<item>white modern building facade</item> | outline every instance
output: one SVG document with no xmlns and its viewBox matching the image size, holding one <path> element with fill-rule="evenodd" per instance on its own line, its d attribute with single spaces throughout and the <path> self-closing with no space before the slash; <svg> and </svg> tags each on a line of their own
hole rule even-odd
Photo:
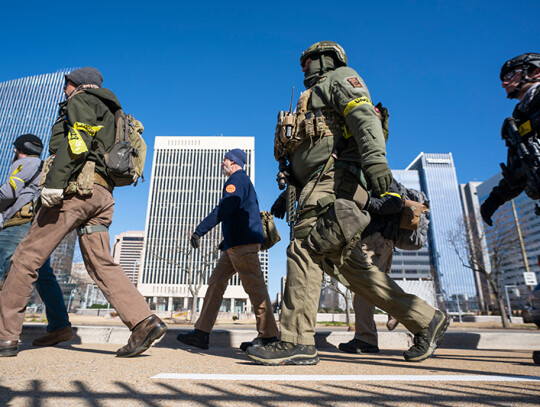
<svg viewBox="0 0 540 407">
<path fill-rule="evenodd" d="M 128 231 L 115 236 L 115 241 L 113 247 L 113 257 L 115 262 L 121 265 L 128 278 L 136 285 L 138 280 L 139 271 L 141 263 L 141 256 L 143 248 L 144 236 L 144 231 Z"/>
<path fill-rule="evenodd" d="M 215 248 L 222 239 L 221 226 L 216 227 L 201 239 L 201 249 L 191 251 L 189 240 L 198 223 L 208 215 L 219 201 L 222 195 L 223 186 L 226 179 L 222 174 L 220 165 L 226 152 L 234 148 L 239 148 L 247 152 L 247 161 L 244 168 L 253 183 L 255 178 L 254 145 L 254 137 L 220 137 L 155 137 L 151 182 L 146 220 L 145 235 L 141 269 L 137 286 L 140 292 L 153 303 L 158 310 L 179 310 L 188 308 L 192 297 L 189 288 L 189 269 L 194 273 L 202 273 L 202 285 L 198 294 L 199 299 L 198 308 L 202 305 L 203 298 L 206 292 L 208 279 L 217 261 Z M 236 274 L 231 279 L 225 293 L 221 311 L 230 312 L 249 312 L 252 306 Z M 266 282 L 268 271 L 268 251 L 261 251 L 260 255 L 262 268 Z"/>
</svg>

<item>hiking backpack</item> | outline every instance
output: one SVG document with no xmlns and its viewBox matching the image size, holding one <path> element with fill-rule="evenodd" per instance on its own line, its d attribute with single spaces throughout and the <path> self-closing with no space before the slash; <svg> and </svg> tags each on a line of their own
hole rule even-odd
<svg viewBox="0 0 540 407">
<path fill-rule="evenodd" d="M 107 172 L 109 177 L 117 187 L 129 185 L 133 184 L 136 185 L 140 177 L 144 182 L 143 171 L 145 162 L 147 147 L 142 136 L 144 128 L 141 122 L 137 120 L 130 114 L 127 115 L 120 109 L 115 112 L 115 141 L 113 147 L 108 153 L 104 153 L 105 164 L 107 168 Z"/>
</svg>

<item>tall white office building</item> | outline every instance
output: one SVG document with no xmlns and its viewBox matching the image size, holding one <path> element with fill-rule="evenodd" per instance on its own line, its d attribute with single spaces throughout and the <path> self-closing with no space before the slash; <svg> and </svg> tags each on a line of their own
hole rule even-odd
<svg viewBox="0 0 540 407">
<path fill-rule="evenodd" d="M 113 257 L 115 262 L 121 265 L 128 278 L 136 285 L 138 280 L 138 277 L 141 261 L 140 261 L 143 248 L 144 236 L 144 231 L 128 231 L 115 236 L 115 242 L 113 246 Z"/>
<path fill-rule="evenodd" d="M 158 310 L 175 310 L 188 308 L 191 297 L 188 284 L 188 272 L 190 268 L 196 272 L 203 270 L 203 284 L 199 292 L 199 310 L 206 292 L 208 279 L 218 258 L 214 258 L 206 267 L 206 256 L 212 252 L 211 247 L 219 243 L 222 237 L 220 226 L 216 227 L 201 239 L 201 247 L 189 255 L 191 248 L 189 241 L 191 235 L 197 225 L 215 206 L 220 200 L 224 183 L 226 179 L 222 174 L 220 165 L 225 153 L 234 148 L 243 149 L 247 154 L 247 161 L 244 168 L 253 183 L 255 177 L 254 154 L 254 137 L 156 137 L 152 167 L 152 175 L 146 221 L 145 236 L 141 271 L 138 282 L 139 291 L 153 302 Z M 251 304 L 236 274 L 231 279 L 225 293 L 221 311 L 242 312 L 251 311 Z M 267 282 L 268 266 L 268 251 L 260 252 L 262 270 Z"/>
</svg>

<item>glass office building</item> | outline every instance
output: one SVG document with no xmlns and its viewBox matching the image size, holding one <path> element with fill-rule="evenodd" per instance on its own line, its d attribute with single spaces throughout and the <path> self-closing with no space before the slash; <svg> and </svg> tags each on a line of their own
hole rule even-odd
<svg viewBox="0 0 540 407">
<path fill-rule="evenodd" d="M 243 149 L 247 154 L 247 161 L 244 169 L 253 182 L 255 177 L 254 152 L 254 137 L 156 137 L 152 167 L 152 175 L 146 221 L 144 245 L 141 270 L 137 287 L 143 296 L 150 298 L 159 310 L 173 310 L 187 308 L 192 296 L 189 290 L 188 269 L 199 270 L 204 269 L 202 286 L 199 292 L 200 302 L 206 293 L 208 278 L 215 265 L 216 259 L 205 268 L 205 255 L 212 251 L 210 246 L 220 242 L 222 238 L 221 227 L 216 227 L 201 239 L 201 249 L 193 251 L 191 258 L 189 240 L 198 223 L 209 214 L 221 198 L 224 183 L 227 179 L 222 175 L 220 165 L 225 153 L 233 148 Z M 250 311 L 251 305 L 237 275 L 233 275 L 225 293 L 221 311 L 238 312 Z M 268 272 L 268 251 L 261 251 L 260 256 L 262 269 L 266 280 Z"/>
<path fill-rule="evenodd" d="M 492 256 L 494 251 L 501 252 L 502 263 L 499 270 L 491 269 L 491 273 L 495 271 L 499 273 L 499 285 L 501 292 L 505 294 L 505 285 L 513 305 L 522 308 L 528 300 L 531 287 L 525 285 L 524 272 L 529 271 L 535 273 L 540 282 L 540 267 L 538 263 L 540 252 L 540 216 L 535 215 L 535 202 L 523 192 L 512 200 L 507 202 L 498 209 L 492 217 L 495 226 L 490 227 L 479 221 L 486 239 L 489 255 Z M 476 187 L 478 207 L 486 200 L 492 190 L 500 181 L 502 175 L 498 173 Z M 523 250 L 519 239 L 520 233 L 523 243 Z M 478 208 L 477 218 L 481 219 Z M 520 290 L 517 296 L 515 289 Z M 514 205 L 512 209 L 512 201 Z"/>
<path fill-rule="evenodd" d="M 0 183 L 5 182 L 9 176 L 9 171 L 14 154 L 13 143 L 18 136 L 28 133 L 36 135 L 43 141 L 44 147 L 42 158 L 48 157 L 48 147 L 52 126 L 58 114 L 58 105 L 64 98 L 63 88 L 64 84 L 64 76 L 72 69 L 61 69 L 54 73 L 37 75 L 0 82 Z M 52 265 L 65 294 L 66 302 L 72 289 L 67 287 L 72 265 L 76 236 L 75 232 L 65 238 L 53 254 Z"/>
<path fill-rule="evenodd" d="M 20 78 L 0 83 L 0 180 L 6 180 L 13 156 L 13 142 L 18 136 L 28 133 L 34 134 L 42 140 L 45 147 L 42 158 L 48 155 L 48 144 L 52 126 L 57 116 L 58 110 L 58 103 L 64 99 L 63 89 L 64 77 L 72 69 L 62 69 L 57 72 Z"/>
</svg>

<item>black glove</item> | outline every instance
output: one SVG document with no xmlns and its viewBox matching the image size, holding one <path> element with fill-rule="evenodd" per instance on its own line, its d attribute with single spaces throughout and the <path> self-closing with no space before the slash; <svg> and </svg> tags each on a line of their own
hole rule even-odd
<svg viewBox="0 0 540 407">
<path fill-rule="evenodd" d="M 224 248 L 225 243 L 223 239 L 218 246 L 218 248 L 221 252 L 222 250 L 223 252 Z"/>
<path fill-rule="evenodd" d="M 271 214 L 275 217 L 279 219 L 283 219 L 286 213 L 287 207 L 287 191 L 283 191 L 278 197 L 274 203 L 271 208 Z"/>
<path fill-rule="evenodd" d="M 194 232 L 191 237 L 190 240 L 191 245 L 194 249 L 198 249 L 200 246 L 200 238 L 202 237 L 195 232 Z"/>
<path fill-rule="evenodd" d="M 392 182 L 393 177 L 391 171 L 386 163 L 378 163 L 365 167 L 364 170 L 372 186 L 372 190 L 377 197 L 380 197 L 383 193 L 387 192 Z"/>
<path fill-rule="evenodd" d="M 480 210 L 481 215 L 484 222 L 490 226 L 492 226 L 493 222 L 491 218 L 495 211 L 505 202 L 498 195 L 490 194 L 488 198 L 482 203 Z"/>
</svg>

